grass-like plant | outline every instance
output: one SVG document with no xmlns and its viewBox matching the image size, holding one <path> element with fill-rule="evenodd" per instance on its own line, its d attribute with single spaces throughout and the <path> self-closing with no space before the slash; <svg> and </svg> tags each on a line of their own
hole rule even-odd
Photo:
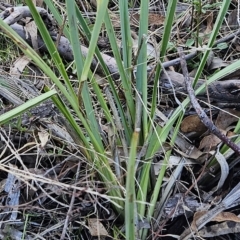
<svg viewBox="0 0 240 240">
<path fill-rule="evenodd" d="M 133 46 L 129 21 L 129 0 L 119 0 L 119 11 L 122 41 L 122 57 L 117 44 L 117 38 L 113 28 L 108 8 L 108 0 L 98 0 L 96 17 L 93 29 L 89 29 L 87 24 L 75 1 L 66 1 L 66 11 L 68 22 L 64 27 L 63 31 L 66 37 L 70 40 L 73 52 L 78 82 L 78 92 L 75 91 L 67 73 L 66 68 L 49 33 L 31 0 L 26 0 L 39 31 L 49 51 L 49 55 L 61 77 L 62 81 L 31 47 L 18 36 L 10 27 L 0 20 L 1 28 L 16 44 L 52 81 L 56 85 L 56 90 L 45 89 L 46 93 L 27 102 L 21 106 L 0 116 L 0 125 L 30 108 L 35 106 L 46 99 L 51 98 L 75 131 L 79 139 L 78 144 L 80 144 L 89 163 L 93 164 L 99 176 L 109 191 L 108 194 L 120 216 L 125 219 L 126 239 L 147 239 L 149 233 L 148 229 L 138 229 L 137 225 L 144 218 L 151 223 L 161 191 L 163 180 L 171 152 L 171 150 L 165 152 L 164 161 L 155 185 L 151 185 L 150 172 L 153 157 L 160 149 L 170 136 L 169 131 L 173 130 L 169 143 L 173 148 L 175 138 L 178 133 L 184 110 L 190 102 L 187 97 L 174 112 L 163 128 L 155 123 L 155 117 L 158 81 L 160 77 L 162 63 L 166 54 L 172 28 L 175 18 L 175 11 L 178 0 L 169 0 L 168 3 L 162 39 L 159 46 L 160 52 L 156 67 L 153 89 L 151 89 L 152 97 L 149 96 L 150 89 L 148 85 L 147 66 L 147 49 L 149 0 L 141 1 L 140 7 L 138 51 L 136 66 L 132 66 L 133 62 Z M 98 128 L 97 111 L 94 106 L 95 101 L 90 93 L 90 87 L 103 110 L 104 116 L 117 132 L 115 142 L 120 146 L 125 146 L 126 162 L 118 168 L 124 169 L 125 177 L 123 182 L 118 179 L 116 170 L 112 168 Z M 105 63 L 97 46 L 97 40 L 103 25 L 106 30 L 117 66 L 125 101 L 124 106 L 116 90 L 116 84 Z M 206 49 L 199 49 L 203 54 L 195 79 L 194 86 L 198 80 L 206 63 L 209 52 L 213 46 L 223 20 L 230 4 L 230 0 L 224 0 Z M 117 111 L 115 112 L 112 106 L 105 97 L 105 91 L 99 87 L 90 67 L 94 56 L 96 56 L 103 70 L 108 83 L 111 99 Z M 237 61 L 212 76 L 207 80 L 207 84 L 196 89 L 195 93 L 198 94 L 203 91 L 207 85 L 240 68 L 240 61 Z M 45 3 L 53 14 L 59 25 L 63 25 L 63 19 L 52 0 L 44 0 Z M 80 48 L 79 31 L 89 40 L 89 50 L 86 58 L 83 57 Z M 163 206 L 167 199 L 167 194 L 165 199 L 161 199 L 157 219 L 161 217 Z M 146 148 L 145 154 L 138 159 L 137 149 Z M 116 117 L 120 120 L 121 129 L 118 128 Z M 81 127 L 76 119 L 81 120 Z"/>
</svg>

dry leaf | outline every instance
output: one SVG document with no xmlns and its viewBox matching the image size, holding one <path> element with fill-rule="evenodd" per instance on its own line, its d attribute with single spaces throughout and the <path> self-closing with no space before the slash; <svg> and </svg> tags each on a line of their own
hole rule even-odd
<svg viewBox="0 0 240 240">
<path fill-rule="evenodd" d="M 48 141 L 49 135 L 49 133 L 47 131 L 43 130 L 40 132 L 38 132 L 38 135 L 41 143 L 41 147 L 44 148 Z"/>
<path fill-rule="evenodd" d="M 211 33 L 211 32 L 213 28 L 213 13 L 212 11 L 209 15 L 208 13 L 207 20 L 207 27 L 205 31 L 204 30 L 204 34 L 208 34 Z"/>
<path fill-rule="evenodd" d="M 236 110 L 226 108 L 225 111 L 220 111 L 217 118 L 215 122 L 216 127 L 225 135 L 227 134 L 227 128 L 233 123 L 237 121 L 238 121 L 238 117 L 240 117 L 240 112 Z M 221 141 L 219 138 L 212 134 L 208 135 L 209 136 L 204 137 L 200 143 L 199 149 L 204 149 L 204 151 L 208 151 L 216 147 Z"/>
<path fill-rule="evenodd" d="M 225 67 L 229 65 L 230 64 L 224 61 L 220 58 L 218 57 L 214 57 L 211 62 L 211 65 L 209 66 L 209 70 L 213 70 L 218 69 Z"/>
<path fill-rule="evenodd" d="M 27 35 L 28 34 L 29 34 L 31 38 L 33 48 L 37 53 L 39 52 L 38 48 L 37 33 L 37 28 L 36 23 L 29 18 L 27 18 L 27 22 L 24 29 L 25 29 Z"/>
<path fill-rule="evenodd" d="M 220 222 L 225 221 L 229 221 L 240 222 L 240 218 L 233 213 L 229 212 L 222 212 L 218 214 L 213 218 L 210 220 L 213 221 Z M 195 212 L 191 226 L 192 230 L 193 229 L 196 233 L 197 231 L 196 221 L 208 212 L 206 211 L 201 211 L 199 212 Z"/>
<path fill-rule="evenodd" d="M 4 191 L 2 190 L 4 190 L 7 179 L 4 179 L 0 181 L 0 193 Z"/>
<path fill-rule="evenodd" d="M 148 24 L 151 26 L 160 26 L 164 24 L 165 17 L 160 14 L 154 13 L 150 13 L 148 17 Z M 130 25 L 133 26 L 138 27 L 139 25 L 139 20 L 140 14 L 138 13 L 130 13 Z M 114 28 L 119 28 L 121 26 L 120 23 L 120 16 L 116 14 L 112 13 L 111 12 L 110 18 L 111 16 L 112 23 Z"/>
<path fill-rule="evenodd" d="M 164 24 L 165 17 L 159 14 L 155 13 L 150 13 L 148 18 L 149 22 L 149 25 L 152 25 L 159 26 Z"/>
<path fill-rule="evenodd" d="M 14 63 L 10 70 L 10 75 L 12 75 L 16 78 L 20 78 L 21 74 L 26 66 L 29 64 L 30 60 L 27 56 L 23 56 L 18 58 L 17 58 Z"/>
<path fill-rule="evenodd" d="M 195 232 L 199 231 L 197 230 L 196 221 L 206 213 L 208 211 L 198 211 L 200 212 L 195 212 L 194 215 L 193 220 L 191 224 L 191 227 L 194 232 Z"/>
<path fill-rule="evenodd" d="M 60 138 L 69 143 L 74 143 L 73 139 L 72 138 L 69 133 L 68 133 L 64 127 L 61 127 L 54 123 L 48 123 L 47 125 L 49 130 L 51 130 L 52 134 L 55 135 Z"/>
<path fill-rule="evenodd" d="M 148 19 L 148 23 L 151 27 L 151 25 L 159 26 L 164 24 L 165 17 L 157 13 L 149 13 Z M 138 13 L 134 13 L 130 16 L 130 20 L 133 25 L 135 25 L 139 26 L 139 22 L 140 14 Z"/>
<path fill-rule="evenodd" d="M 43 3 L 43 0 L 36 0 L 36 6 L 41 7 Z"/>
<path fill-rule="evenodd" d="M 236 110 L 228 108 L 227 108 L 223 110 L 225 111 L 220 111 L 216 120 L 215 124 L 218 128 L 226 130 L 231 124 L 239 120 L 238 119 L 237 117 L 240 117 L 240 112 Z M 233 116 L 234 115 L 236 116 Z"/>
<path fill-rule="evenodd" d="M 191 132 L 205 132 L 207 129 L 203 123 L 201 121 L 197 115 L 190 115 L 190 116 L 185 117 L 181 124 L 181 128 L 180 128 L 182 132 L 186 133 Z"/>
<path fill-rule="evenodd" d="M 101 222 L 100 223 L 99 219 L 95 218 L 89 218 L 88 221 L 88 225 L 90 233 L 93 236 L 107 236 L 108 234 L 107 230 L 105 228 Z"/>
<path fill-rule="evenodd" d="M 229 15 L 227 19 L 228 25 L 228 27 L 232 30 L 236 29 L 237 27 L 238 29 L 238 10 L 236 9 L 234 9 Z"/>
<path fill-rule="evenodd" d="M 63 188 L 60 186 L 58 186 L 54 184 L 48 184 L 45 186 L 45 190 L 49 190 L 57 195 L 61 195 L 63 192 Z"/>
<path fill-rule="evenodd" d="M 178 148 L 175 149 L 175 151 L 176 151 L 182 156 L 193 159 L 199 159 L 199 157 L 203 155 L 203 152 L 202 152 L 193 145 L 191 144 L 185 139 L 183 137 L 177 136 L 175 140 L 175 144 Z"/>
<path fill-rule="evenodd" d="M 211 220 L 214 221 L 220 222 L 225 221 L 229 221 L 240 222 L 240 218 L 233 213 L 229 212 L 222 212 L 220 213 L 215 217 Z"/>
<path fill-rule="evenodd" d="M 204 152 L 208 152 L 216 147 L 221 141 L 218 137 L 213 134 L 209 134 L 211 135 L 206 136 L 201 140 L 199 148 L 201 150 L 202 148 Z M 224 135 L 226 135 L 226 131 L 219 129 Z"/>
</svg>

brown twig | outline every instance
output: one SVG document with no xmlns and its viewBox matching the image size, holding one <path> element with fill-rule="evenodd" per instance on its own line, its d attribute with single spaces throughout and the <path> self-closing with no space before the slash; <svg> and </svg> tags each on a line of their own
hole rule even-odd
<svg viewBox="0 0 240 240">
<path fill-rule="evenodd" d="M 60 41 L 64 28 L 67 18 L 67 17 L 65 14 L 63 17 L 63 21 L 61 26 L 59 28 L 59 32 L 57 36 L 57 37 L 55 44 L 57 48 L 58 46 Z"/>
<path fill-rule="evenodd" d="M 239 155 L 240 155 L 240 149 L 238 145 L 237 145 L 233 142 L 216 127 L 211 121 L 201 107 L 196 98 L 191 82 L 188 72 L 186 60 L 183 51 L 182 47 L 178 47 L 178 51 L 180 58 L 180 62 L 187 90 L 191 102 L 197 114 L 201 121 L 210 131 L 212 133 L 218 137 L 220 139 L 235 152 Z"/>
</svg>

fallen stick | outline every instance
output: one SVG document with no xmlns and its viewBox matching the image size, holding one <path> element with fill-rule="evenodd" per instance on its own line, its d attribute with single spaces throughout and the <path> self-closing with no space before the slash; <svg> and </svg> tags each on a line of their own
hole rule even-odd
<svg viewBox="0 0 240 240">
<path fill-rule="evenodd" d="M 220 139 L 235 152 L 239 155 L 240 155 L 240 149 L 238 145 L 237 145 L 233 142 L 216 127 L 208 117 L 201 107 L 196 98 L 195 93 L 192 87 L 192 83 L 188 73 L 187 65 L 184 53 L 183 54 L 183 49 L 179 46 L 178 51 L 180 58 L 180 62 L 182 70 L 182 72 L 184 77 L 187 90 L 190 100 L 197 114 L 201 121 L 210 131 Z"/>
</svg>

